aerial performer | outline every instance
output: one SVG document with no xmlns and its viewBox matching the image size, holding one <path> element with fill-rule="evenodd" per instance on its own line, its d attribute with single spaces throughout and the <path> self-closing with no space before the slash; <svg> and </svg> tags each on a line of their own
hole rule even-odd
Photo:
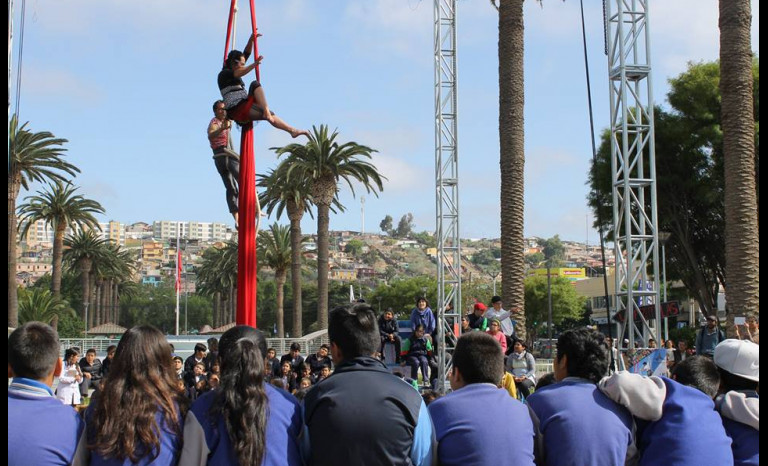
<svg viewBox="0 0 768 466">
<path fill-rule="evenodd" d="M 234 217 L 236 229 L 238 225 L 238 199 L 239 191 L 238 187 L 240 166 L 240 156 L 230 147 L 229 140 L 230 130 L 233 122 L 227 118 L 226 108 L 222 100 L 216 100 L 213 105 L 214 116 L 208 125 L 207 132 L 216 168 L 221 177 L 225 187 L 226 199 L 229 211 Z M 260 210 L 257 206 L 257 215 Z"/>
<path fill-rule="evenodd" d="M 303 135 L 310 137 L 310 133 L 306 130 L 300 130 L 289 125 L 283 120 L 272 112 L 269 108 L 263 88 L 258 80 L 253 81 L 246 92 L 242 77 L 257 67 L 263 58 L 259 56 L 250 65 L 245 64 L 251 53 L 255 37 L 251 35 L 245 48 L 242 52 L 238 50 L 233 50 L 229 53 L 221 71 L 218 76 L 218 84 L 226 110 L 226 117 L 239 123 L 254 121 L 266 120 L 273 126 L 289 133 L 294 138 Z"/>
</svg>

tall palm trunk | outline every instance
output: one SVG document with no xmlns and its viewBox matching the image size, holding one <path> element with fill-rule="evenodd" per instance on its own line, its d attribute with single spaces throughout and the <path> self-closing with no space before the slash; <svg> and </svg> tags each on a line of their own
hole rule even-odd
<svg viewBox="0 0 768 466">
<path fill-rule="evenodd" d="M 66 224 L 61 224 L 57 222 L 54 234 L 52 266 L 52 276 L 51 291 L 55 298 L 60 298 L 61 294 L 61 290 L 63 253 L 63 245 L 66 228 Z"/>
<path fill-rule="evenodd" d="M 235 321 L 236 299 L 236 286 L 230 286 L 229 293 L 229 298 L 228 303 L 229 307 L 228 318 L 226 323 L 229 323 Z"/>
<path fill-rule="evenodd" d="M 322 203 L 317 200 L 318 213 L 317 226 L 317 242 L 318 252 L 317 256 L 318 290 L 318 308 L 317 321 L 320 329 L 326 329 L 328 326 L 328 305 L 329 283 L 328 272 L 329 274 L 329 219 L 330 203 Z"/>
<path fill-rule="evenodd" d="M 276 299 L 277 303 L 276 317 L 277 321 L 278 338 L 284 338 L 284 289 L 287 278 L 287 270 L 277 270 L 276 273 L 277 295 Z"/>
<path fill-rule="evenodd" d="M 728 321 L 731 325 L 735 316 L 750 312 L 759 312 L 759 232 L 755 178 L 755 162 L 752 59 L 750 30 L 751 20 L 751 0 L 719 0 L 720 51 L 721 77 L 720 81 L 725 179 L 725 198 L 726 292 L 729 309 Z"/>
<path fill-rule="evenodd" d="M 102 323 L 101 316 L 101 300 L 102 288 L 103 280 L 99 279 L 98 278 L 95 292 L 94 303 L 94 307 L 93 311 L 94 317 L 93 322 L 94 326 L 98 326 Z"/>
<path fill-rule="evenodd" d="M 214 328 L 218 328 L 222 325 L 221 310 L 221 293 L 217 291 L 214 294 L 213 302 L 214 300 Z"/>
<path fill-rule="evenodd" d="M 292 256 L 291 271 L 293 302 L 292 308 L 293 318 L 292 334 L 296 337 L 303 337 L 302 314 L 303 310 L 302 299 L 302 278 L 301 274 L 302 258 L 301 242 L 302 238 L 301 227 L 301 220 L 303 216 L 303 210 L 295 202 L 287 201 L 287 210 L 290 221 L 291 254 Z"/>
<path fill-rule="evenodd" d="M 8 326 L 14 328 L 18 327 L 18 301 L 16 277 L 17 259 L 17 229 L 16 202 L 20 189 L 20 176 L 14 174 L 8 187 L 8 289 Z"/>
<path fill-rule="evenodd" d="M 82 301 L 81 305 L 83 310 L 82 316 L 84 323 L 86 320 L 86 306 L 89 301 L 90 291 L 90 273 L 92 266 L 92 260 L 84 257 L 79 262 L 79 266 L 81 273 Z"/>
<path fill-rule="evenodd" d="M 112 305 L 112 298 L 113 282 L 111 278 L 105 281 L 105 291 L 103 300 L 104 304 L 105 313 L 104 323 L 110 322 L 114 323 L 113 314 L 114 316 L 114 309 Z"/>
<path fill-rule="evenodd" d="M 518 337 L 525 339 L 524 288 L 524 164 L 525 160 L 524 149 L 524 39 L 523 0 L 499 0 L 499 105 L 500 163 L 501 179 L 500 188 L 501 222 L 502 290 L 504 302 L 512 312 L 517 323 L 516 330 Z"/>
<path fill-rule="evenodd" d="M 100 324 L 108 323 L 109 317 L 109 309 L 107 305 L 110 285 L 108 280 L 103 280 L 101 288 L 101 302 L 100 306 L 101 314 L 101 319 Z"/>
<path fill-rule="evenodd" d="M 90 281 L 88 301 L 89 305 L 88 326 L 90 328 L 94 326 L 96 309 L 96 296 L 97 282 L 95 274 L 90 274 Z"/>
</svg>

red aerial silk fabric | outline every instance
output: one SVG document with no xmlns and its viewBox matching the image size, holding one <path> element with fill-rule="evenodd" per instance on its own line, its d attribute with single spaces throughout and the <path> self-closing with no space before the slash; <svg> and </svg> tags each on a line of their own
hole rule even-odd
<svg viewBox="0 0 768 466">
<path fill-rule="evenodd" d="M 257 278 L 256 225 L 257 216 L 256 207 L 255 167 L 253 144 L 253 123 L 243 126 L 241 133 L 239 194 L 238 266 L 236 324 L 257 327 Z M 231 0 L 224 59 L 226 60 L 232 31 L 236 0 Z M 253 51 L 255 60 L 259 57 L 256 37 L 257 29 L 254 4 L 254 0 L 250 0 L 252 31 L 254 38 Z M 257 65 L 256 75 L 259 80 L 259 69 Z"/>
<path fill-rule="evenodd" d="M 255 169 L 253 145 L 253 124 L 248 124 L 241 129 L 240 168 L 239 195 L 238 266 L 237 306 L 236 324 L 257 327 L 256 313 L 257 309 L 257 268 L 256 245 L 256 206 Z"/>
</svg>

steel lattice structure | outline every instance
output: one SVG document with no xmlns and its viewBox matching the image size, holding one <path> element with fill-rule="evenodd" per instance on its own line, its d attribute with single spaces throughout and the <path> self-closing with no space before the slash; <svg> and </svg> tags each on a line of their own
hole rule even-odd
<svg viewBox="0 0 768 466">
<path fill-rule="evenodd" d="M 451 358 L 460 330 L 461 292 L 461 271 L 459 221 L 459 188 L 458 165 L 457 112 L 456 0 L 434 0 L 435 143 L 436 196 L 437 278 L 437 325 L 438 387 L 444 386 L 451 366 Z"/>
<path fill-rule="evenodd" d="M 650 335 L 658 340 L 647 320 L 639 310 L 640 305 L 654 304 L 657 331 L 661 320 L 658 279 L 659 275 L 659 264 L 654 127 L 654 107 L 651 77 L 650 36 L 647 0 L 604 0 L 608 43 L 607 50 L 609 65 L 613 225 L 615 238 L 616 271 L 615 275 L 616 295 L 615 311 L 624 314 L 619 339 L 628 331 L 629 347 L 633 349 L 636 337 L 643 338 L 642 348 Z M 635 323 L 633 316 L 639 316 L 640 324 Z M 649 278 L 649 265 L 653 269 Z"/>
</svg>

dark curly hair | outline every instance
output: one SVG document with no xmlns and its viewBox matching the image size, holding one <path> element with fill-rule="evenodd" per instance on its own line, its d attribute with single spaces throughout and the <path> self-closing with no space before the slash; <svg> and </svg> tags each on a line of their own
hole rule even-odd
<svg viewBox="0 0 768 466">
<path fill-rule="evenodd" d="M 88 437 L 88 448 L 105 457 L 135 463 L 144 458 L 156 459 L 161 447 L 161 432 L 166 429 L 180 438 L 182 434 L 182 424 L 188 401 L 177 391 L 177 376 L 172 364 L 169 344 L 161 331 L 151 325 L 141 325 L 127 330 L 121 339 L 109 372 L 97 401 L 91 420 L 87 423 Z M 163 425 L 158 425 L 157 414 L 161 414 Z"/>
<path fill-rule="evenodd" d="M 607 374 L 609 363 L 609 350 L 602 333 L 586 328 L 568 330 L 558 338 L 557 347 L 557 361 L 560 361 L 562 357 L 567 356 L 567 376 L 584 378 L 596 383 Z"/>
</svg>

